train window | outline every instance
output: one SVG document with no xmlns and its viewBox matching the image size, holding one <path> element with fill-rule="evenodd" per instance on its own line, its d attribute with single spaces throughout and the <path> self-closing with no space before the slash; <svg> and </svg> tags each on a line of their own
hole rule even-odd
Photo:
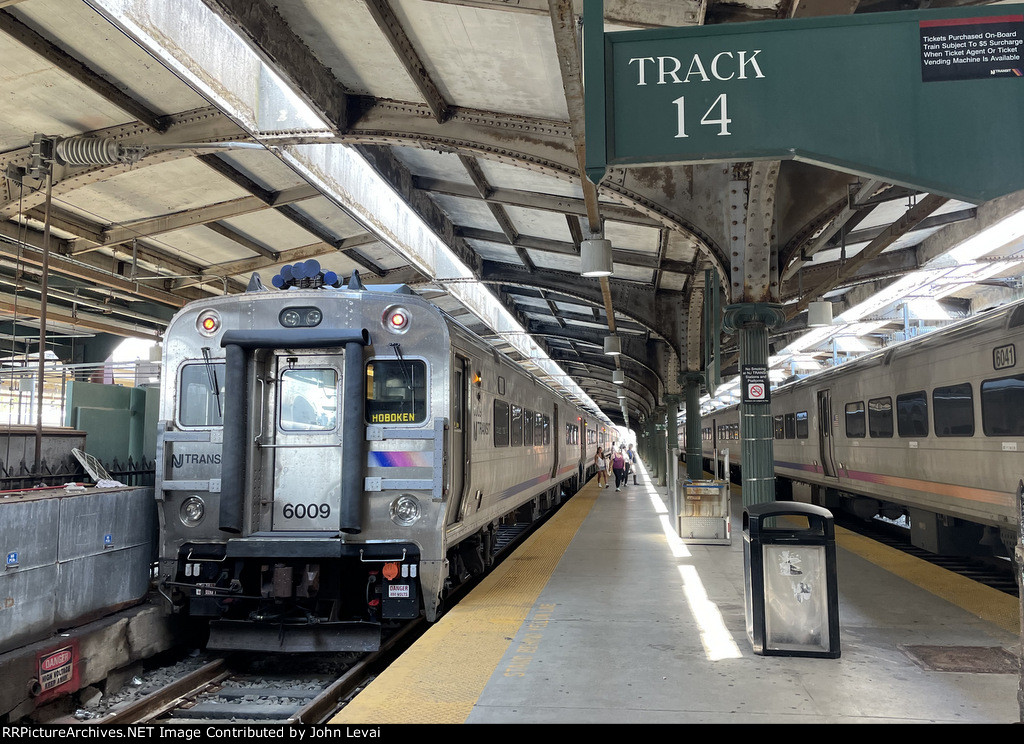
<svg viewBox="0 0 1024 744">
<path fill-rule="evenodd" d="M 500 400 L 495 400 L 493 404 L 493 416 L 494 420 L 493 439 L 495 447 L 509 446 L 509 404 Z"/>
<path fill-rule="evenodd" d="M 970 382 L 955 385 L 935 388 L 932 393 L 933 412 L 935 432 L 936 436 L 969 437 L 974 435 L 975 428 L 973 406 L 973 394 Z"/>
<path fill-rule="evenodd" d="M 534 414 L 532 411 L 526 410 L 523 415 L 523 444 L 526 446 L 532 446 L 534 443 Z"/>
<path fill-rule="evenodd" d="M 807 439 L 809 435 L 808 414 L 806 411 L 798 411 L 795 416 L 795 430 L 796 438 L 803 439 Z"/>
<path fill-rule="evenodd" d="M 916 391 L 916 392 L 898 395 L 896 399 L 897 430 L 900 437 L 911 437 L 928 436 L 928 412 L 927 397 L 925 391 Z"/>
<path fill-rule="evenodd" d="M 862 401 L 851 403 L 847 403 L 845 407 L 845 414 L 846 436 L 849 438 L 862 438 L 866 436 L 866 425 L 864 405 Z"/>
<path fill-rule="evenodd" d="M 784 419 L 785 439 L 791 439 L 795 438 L 795 415 L 791 413 L 784 415 Z"/>
<path fill-rule="evenodd" d="M 785 437 L 784 418 L 781 414 L 773 417 L 774 431 L 774 439 L 782 439 Z"/>
<path fill-rule="evenodd" d="M 1006 436 L 1017 437 L 1024 436 L 1024 374 L 1014 376 L 984 381 L 981 386 L 981 399 L 983 430 L 986 436 Z"/>
<path fill-rule="evenodd" d="M 523 408 L 512 404 L 511 409 L 510 446 L 523 446 Z"/>
<path fill-rule="evenodd" d="M 534 427 L 533 442 L 535 446 L 547 444 L 545 440 L 546 431 L 545 416 L 539 412 L 536 412 L 534 418 Z"/>
<path fill-rule="evenodd" d="M 366 401 L 365 410 L 366 420 L 371 423 L 419 423 L 425 421 L 427 416 L 426 365 L 422 360 L 394 359 L 376 359 L 366 365 Z"/>
<path fill-rule="evenodd" d="M 566 444 L 579 444 L 579 426 L 568 424 L 566 426 Z"/>
<path fill-rule="evenodd" d="M 550 420 L 548 416 L 544 414 L 543 419 L 543 426 L 544 430 L 543 437 L 543 441 L 544 445 L 550 445 L 551 428 L 550 424 Z"/>
<path fill-rule="evenodd" d="M 893 437 L 892 398 L 887 396 L 868 400 L 868 426 L 870 437 L 877 438 Z"/>
<path fill-rule="evenodd" d="M 279 425 L 283 431 L 328 431 L 336 429 L 337 419 L 337 371 L 330 368 L 325 369 L 290 369 L 283 372 L 280 381 L 280 394 L 282 403 L 279 410 Z"/>
<path fill-rule="evenodd" d="M 225 373 L 225 364 L 222 362 L 210 363 L 187 364 L 182 367 L 180 378 L 179 411 L 179 421 L 182 426 L 223 426 L 223 416 Z"/>
</svg>

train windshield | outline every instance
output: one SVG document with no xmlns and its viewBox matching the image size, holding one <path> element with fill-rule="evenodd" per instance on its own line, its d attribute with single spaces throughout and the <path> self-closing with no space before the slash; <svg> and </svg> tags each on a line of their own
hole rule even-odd
<svg viewBox="0 0 1024 744">
<path fill-rule="evenodd" d="M 427 416 L 426 367 L 424 361 L 403 359 L 393 360 L 378 360 L 368 363 L 366 370 L 366 420 L 371 423 L 419 423 L 425 421 Z"/>
<path fill-rule="evenodd" d="M 186 364 L 182 369 L 180 377 L 179 412 L 179 421 L 182 426 L 223 426 L 222 400 L 224 400 L 225 364 L 221 362 L 207 362 L 209 363 Z M 220 389 L 215 390 L 214 384 Z"/>
</svg>

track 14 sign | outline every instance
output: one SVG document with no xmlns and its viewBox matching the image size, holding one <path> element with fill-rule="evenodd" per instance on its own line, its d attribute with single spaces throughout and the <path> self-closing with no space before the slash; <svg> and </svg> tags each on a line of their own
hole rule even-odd
<svg viewBox="0 0 1024 744">
<path fill-rule="evenodd" d="M 584 0 L 584 51 L 587 176 L 597 184 L 609 166 L 794 159 L 976 203 L 1024 189 L 1024 138 L 1019 134 L 1024 115 L 1024 4 L 925 11 L 879 13 L 680 28 L 604 33 L 602 0 Z"/>
</svg>

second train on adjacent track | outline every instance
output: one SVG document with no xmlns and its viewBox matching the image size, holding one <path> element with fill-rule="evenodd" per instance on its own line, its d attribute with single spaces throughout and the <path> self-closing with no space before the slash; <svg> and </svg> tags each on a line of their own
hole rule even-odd
<svg viewBox="0 0 1024 744">
<path fill-rule="evenodd" d="M 770 403 L 774 421 L 773 447 L 777 498 L 805 500 L 866 518 L 878 515 L 907 524 L 913 544 L 937 554 L 980 555 L 1011 555 L 1018 538 L 1018 498 L 1024 486 L 1024 371 L 1017 355 L 1024 347 L 1024 302 L 1016 302 L 772 390 Z M 702 449 L 706 468 L 713 468 L 714 453 L 729 449 L 733 480 L 738 476 L 741 429 L 739 405 L 711 412 L 702 419 Z"/>
</svg>

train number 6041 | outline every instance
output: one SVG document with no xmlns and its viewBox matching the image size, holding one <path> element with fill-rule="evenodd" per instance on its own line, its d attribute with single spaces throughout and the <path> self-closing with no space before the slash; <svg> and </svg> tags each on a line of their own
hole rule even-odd
<svg viewBox="0 0 1024 744">
<path fill-rule="evenodd" d="M 318 504 L 314 503 L 306 504 L 287 504 L 283 505 L 282 516 L 287 519 L 298 518 L 296 519 L 313 518 L 329 518 L 331 509 L 329 504 Z"/>
</svg>

